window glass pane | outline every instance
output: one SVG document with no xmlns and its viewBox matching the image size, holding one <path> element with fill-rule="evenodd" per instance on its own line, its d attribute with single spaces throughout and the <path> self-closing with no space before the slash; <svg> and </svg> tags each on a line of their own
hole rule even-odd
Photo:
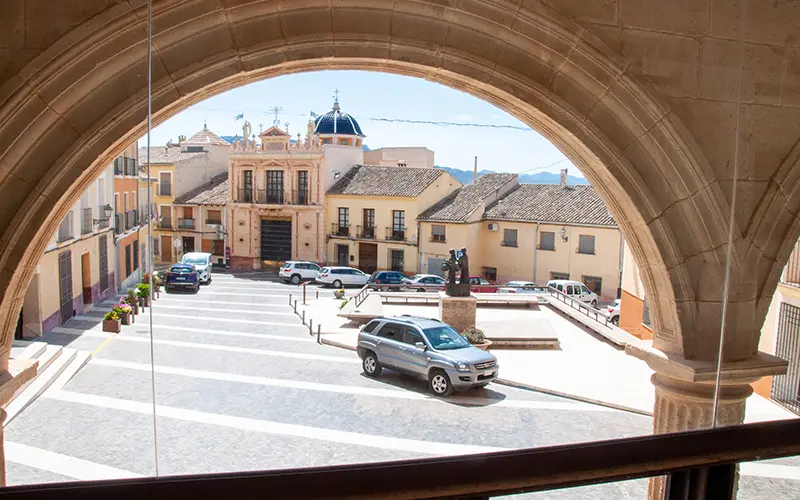
<svg viewBox="0 0 800 500">
<path fill-rule="evenodd" d="M 590 254 L 595 254 L 595 236 L 591 235 L 579 235 L 579 253 Z"/>
<path fill-rule="evenodd" d="M 540 232 L 540 243 L 539 248 L 543 250 L 555 250 L 555 232 Z"/>
</svg>

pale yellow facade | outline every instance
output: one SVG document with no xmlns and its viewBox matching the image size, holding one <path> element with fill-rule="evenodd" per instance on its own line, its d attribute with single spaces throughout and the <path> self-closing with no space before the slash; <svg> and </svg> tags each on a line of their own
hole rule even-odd
<svg viewBox="0 0 800 500">
<path fill-rule="evenodd" d="M 607 300 L 616 298 L 620 280 L 622 234 L 617 227 L 559 224 L 541 224 L 523 221 L 492 220 L 488 219 L 464 223 L 422 221 L 421 226 L 420 247 L 423 262 L 422 273 L 440 274 L 438 267 L 440 260 L 447 258 L 449 249 L 467 248 L 470 259 L 470 270 L 472 275 L 481 275 L 499 284 L 515 280 L 525 280 L 543 284 L 551 279 L 560 278 L 580 281 L 601 280 L 601 297 Z M 594 236 L 595 254 L 578 253 L 579 235 Z M 555 234 L 554 250 L 540 249 L 541 232 L 551 232 Z M 506 229 L 517 231 L 517 246 L 502 245 Z M 445 241 L 433 241 L 433 226 L 445 226 Z M 563 227 L 566 240 L 560 235 Z"/>
<path fill-rule="evenodd" d="M 420 272 L 419 247 L 420 236 L 417 221 L 419 214 L 459 188 L 461 184 L 448 173 L 444 172 L 416 197 L 338 195 L 329 193 L 326 197 L 326 228 L 328 228 L 327 263 L 333 265 L 345 265 L 341 252 L 342 246 L 347 248 L 347 265 L 368 272 L 379 270 L 388 270 L 393 268 L 392 255 L 399 256 L 398 252 L 402 252 L 402 270 L 407 274 L 415 274 Z M 336 229 L 339 224 L 339 208 L 347 208 L 349 212 L 349 236 L 337 234 Z M 364 216 L 366 208 L 374 210 L 374 237 L 365 237 L 363 230 L 365 223 Z M 405 222 L 405 230 L 401 236 L 394 228 L 394 214 L 398 211 L 402 211 Z M 366 247 L 376 253 L 376 261 L 365 262 L 367 253 Z"/>
</svg>

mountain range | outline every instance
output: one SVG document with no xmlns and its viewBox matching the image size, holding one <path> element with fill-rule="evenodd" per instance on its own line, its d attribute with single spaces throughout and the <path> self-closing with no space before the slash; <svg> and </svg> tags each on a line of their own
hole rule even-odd
<svg viewBox="0 0 800 500">
<path fill-rule="evenodd" d="M 522 184 L 559 184 L 560 180 L 560 173 L 538 172 L 536 173 L 519 175 L 519 182 Z M 436 165 L 435 168 L 443 169 L 449 173 L 460 182 L 466 185 L 473 181 L 473 170 L 463 170 Z M 590 183 L 584 178 L 571 175 L 568 175 L 568 185 L 587 185 Z M 487 170 L 479 170 L 478 177 L 488 173 L 494 173 L 493 171 Z"/>
</svg>

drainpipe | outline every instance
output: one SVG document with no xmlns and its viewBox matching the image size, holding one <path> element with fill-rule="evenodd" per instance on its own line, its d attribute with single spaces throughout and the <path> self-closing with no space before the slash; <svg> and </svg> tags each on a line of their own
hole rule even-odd
<svg viewBox="0 0 800 500">
<path fill-rule="evenodd" d="M 538 284 L 537 279 L 537 268 L 538 246 L 538 238 L 540 227 L 540 222 L 537 220 L 536 225 L 534 245 L 533 266 L 533 277 L 532 281 Z"/>
<path fill-rule="evenodd" d="M 421 274 L 422 270 L 421 271 L 422 254 L 421 243 L 420 239 L 421 235 L 421 223 L 417 220 L 417 241 L 418 253 L 417 270 L 417 274 Z"/>
</svg>

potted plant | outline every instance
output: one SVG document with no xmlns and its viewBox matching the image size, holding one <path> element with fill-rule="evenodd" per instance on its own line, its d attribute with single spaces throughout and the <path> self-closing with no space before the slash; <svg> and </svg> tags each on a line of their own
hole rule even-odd
<svg viewBox="0 0 800 500">
<path fill-rule="evenodd" d="M 129 289 L 126 296 L 123 300 L 132 308 L 134 316 L 139 314 L 139 301 L 136 293 L 134 289 Z"/>
<path fill-rule="evenodd" d="M 136 292 L 143 306 L 148 307 L 150 306 L 150 286 L 146 284 L 140 284 L 136 286 Z"/>
<path fill-rule="evenodd" d="M 128 325 L 132 324 L 133 320 L 132 316 L 132 310 L 131 306 L 125 303 L 121 303 L 113 309 L 118 310 L 117 313 L 120 318 L 122 325 Z"/>
<path fill-rule="evenodd" d="M 492 343 L 489 339 L 487 339 L 483 331 L 473 326 L 466 328 L 462 334 L 469 343 L 483 350 L 487 350 Z"/>
<path fill-rule="evenodd" d="M 110 311 L 104 316 L 103 321 L 103 331 L 105 332 L 120 333 L 121 329 L 121 324 L 119 315 L 118 315 L 113 308 L 112 311 Z"/>
<path fill-rule="evenodd" d="M 345 294 L 345 290 L 342 288 L 341 288 L 337 290 L 334 290 L 334 294 L 335 298 L 339 299 L 343 299 Z"/>
</svg>

